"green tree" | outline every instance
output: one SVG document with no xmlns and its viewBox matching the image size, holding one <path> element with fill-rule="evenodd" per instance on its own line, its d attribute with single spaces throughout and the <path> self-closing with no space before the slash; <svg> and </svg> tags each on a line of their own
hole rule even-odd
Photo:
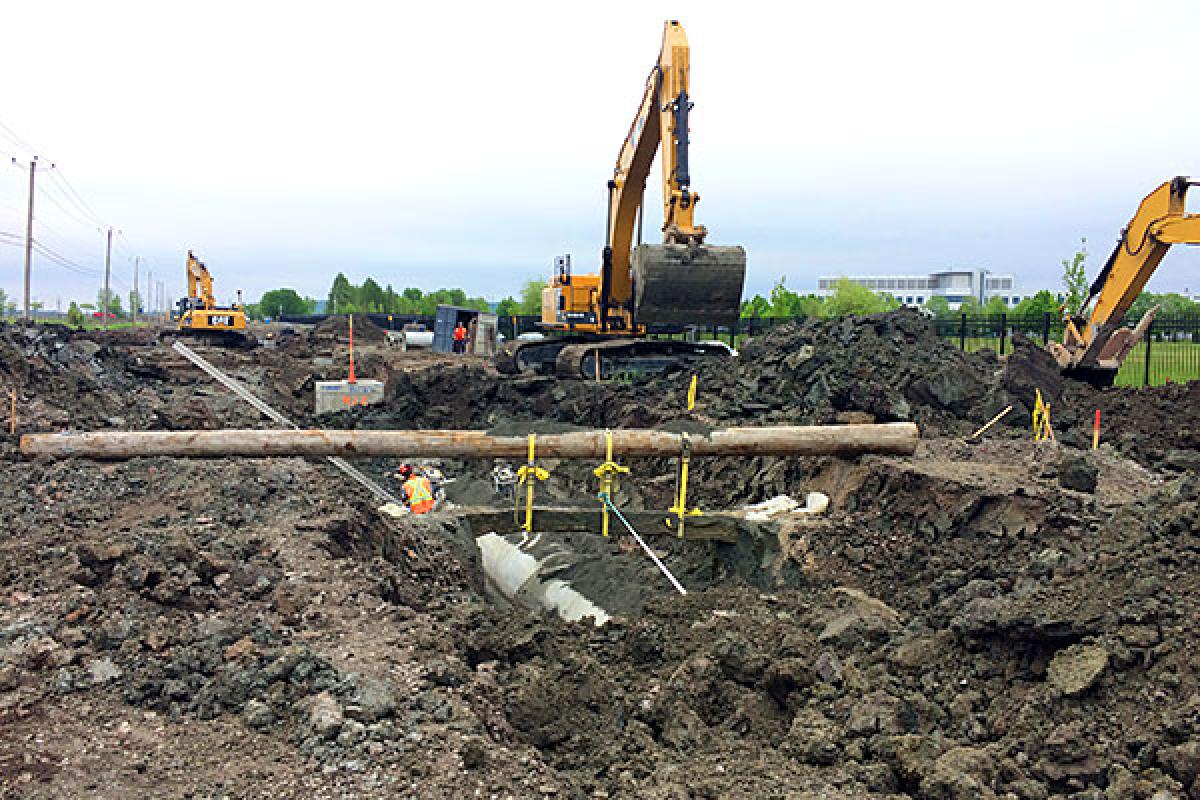
<svg viewBox="0 0 1200 800">
<path fill-rule="evenodd" d="M 528 279 L 521 290 L 521 300 L 520 305 L 522 314 L 531 315 L 540 315 L 542 310 L 542 291 L 549 285 L 546 281 L 535 279 Z"/>
<path fill-rule="evenodd" d="M 292 288 L 280 288 L 264 292 L 258 303 L 259 311 L 265 316 L 276 317 L 282 314 L 293 315 L 300 315 L 311 313 L 311 306 Z"/>
<path fill-rule="evenodd" d="M 78 305 L 74 300 L 70 302 L 66 317 L 68 326 L 81 327 L 85 324 L 85 319 L 83 313 Z"/>
<path fill-rule="evenodd" d="M 760 295 L 756 294 L 752 299 L 742 302 L 740 309 L 740 318 L 756 318 L 768 316 L 771 310 L 771 303 L 765 298 Z"/>
<path fill-rule="evenodd" d="M 1086 297 L 1089 286 L 1087 280 L 1085 263 L 1088 255 L 1086 248 L 1086 238 L 1081 238 L 1081 244 L 1079 250 L 1069 259 L 1062 259 L 1063 273 L 1063 282 L 1066 298 L 1066 306 L 1073 313 L 1080 311 Z"/>
<path fill-rule="evenodd" d="M 358 310 L 354 303 L 355 295 L 355 287 L 351 284 L 343 273 L 339 272 L 334 279 L 327 300 L 327 310 L 331 313 L 348 313 Z"/>
<path fill-rule="evenodd" d="M 423 313 L 423 304 L 424 298 L 423 293 L 419 288 L 410 287 L 403 290 L 400 298 L 399 313 L 410 314 L 419 314 Z"/>
<path fill-rule="evenodd" d="M 107 304 L 107 311 L 119 317 L 123 316 L 120 295 L 113 290 L 100 289 L 97 293 L 97 308 L 104 310 L 106 306 L 105 299 L 107 290 L 108 303 Z"/>
<path fill-rule="evenodd" d="M 1128 313 L 1129 318 L 1138 319 L 1155 304 L 1159 306 L 1159 314 L 1163 316 L 1170 316 L 1193 315 L 1200 313 L 1200 304 L 1195 303 L 1185 296 L 1177 293 L 1160 293 L 1142 292 L 1135 300 Z"/>
<path fill-rule="evenodd" d="M 394 290 L 390 283 L 385 287 L 384 294 L 385 296 L 384 311 L 389 314 L 399 313 L 399 306 L 400 296 Z"/>
<path fill-rule="evenodd" d="M 1009 312 L 1009 307 L 1003 298 L 999 296 L 992 296 L 982 308 L 982 313 L 991 316 L 998 316 Z"/>
<path fill-rule="evenodd" d="M 836 282 L 833 294 L 824 302 L 823 315 L 832 318 L 855 314 L 879 313 L 899 307 L 899 303 L 894 296 L 876 293 L 859 283 L 843 277 Z"/>
<path fill-rule="evenodd" d="M 924 305 L 925 309 L 932 313 L 938 318 L 946 319 L 956 313 L 951 309 L 948 300 L 943 296 L 939 295 L 935 295 L 930 297 Z"/>
<path fill-rule="evenodd" d="M 1034 295 L 1023 300 L 1013 309 L 1013 316 L 1025 316 L 1040 317 L 1047 313 L 1057 317 L 1060 312 L 1061 304 L 1053 294 L 1046 290 L 1041 290 Z"/>
<path fill-rule="evenodd" d="M 516 299 L 511 296 L 507 296 L 498 303 L 495 313 L 500 317 L 509 317 L 521 315 L 520 305 Z"/>
<path fill-rule="evenodd" d="M 383 288 L 372 278 L 368 277 L 364 282 L 358 292 L 358 305 L 360 309 L 369 312 L 381 312 L 385 310 L 386 304 L 386 295 Z"/>
<path fill-rule="evenodd" d="M 0 288 L 0 315 L 4 314 L 7 308 L 8 304 L 8 298 L 6 293 L 4 289 Z"/>
<path fill-rule="evenodd" d="M 142 314 L 143 304 L 143 300 L 138 290 L 130 290 L 128 295 L 129 309 L 132 311 L 136 310 L 138 314 Z"/>
<path fill-rule="evenodd" d="M 824 303 L 823 299 L 814 295 L 800 295 L 787 289 L 784 284 L 782 276 L 771 291 L 769 316 L 789 318 L 821 316 Z"/>
</svg>

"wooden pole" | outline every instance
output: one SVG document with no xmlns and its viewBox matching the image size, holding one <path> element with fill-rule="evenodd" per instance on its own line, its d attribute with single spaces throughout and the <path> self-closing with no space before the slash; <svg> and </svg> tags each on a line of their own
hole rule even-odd
<svg viewBox="0 0 1200 800">
<path fill-rule="evenodd" d="M 1013 406 L 1010 404 L 976 431 L 968 438 L 975 439 L 979 437 L 985 432 L 991 428 L 1012 410 Z"/>
<path fill-rule="evenodd" d="M 526 436 L 494 436 L 482 431 L 449 430 L 431 431 L 383 430 L 228 430 L 108 432 L 28 434 L 21 438 L 21 451 L 29 456 L 119 459 L 147 456 L 210 457 L 321 456 L 366 457 L 525 458 L 528 442 Z M 851 456 L 868 453 L 910 455 L 915 451 L 920 431 L 913 422 L 860 425 L 733 428 L 689 435 L 691 456 Z M 657 430 L 621 429 L 612 431 L 615 454 L 622 457 L 668 457 L 681 455 L 681 435 Z M 538 436 L 538 453 L 545 458 L 602 460 L 605 456 L 605 430 Z"/>
</svg>

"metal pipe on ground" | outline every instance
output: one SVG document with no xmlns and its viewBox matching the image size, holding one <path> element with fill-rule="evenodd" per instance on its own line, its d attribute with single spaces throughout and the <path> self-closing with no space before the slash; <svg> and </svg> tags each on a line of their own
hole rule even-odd
<svg viewBox="0 0 1200 800">
<path fill-rule="evenodd" d="M 23 435 L 20 448 L 24 455 L 52 458 L 122 459 L 147 456 L 212 457 L 326 456 L 363 457 L 519 458 L 527 454 L 528 440 L 526 436 L 495 436 L 483 431 L 444 430 L 434 431 L 360 430 L 226 430 L 182 431 L 108 431 Z M 920 431 L 913 422 L 860 425 L 752 427 L 720 429 L 689 436 L 692 456 L 852 456 L 868 453 L 910 455 L 915 451 Z M 622 457 L 671 457 L 681 453 L 681 434 L 642 428 L 541 435 L 537 438 L 539 458 L 579 459 L 603 459 L 606 452 L 606 437 L 611 434 L 614 453 Z"/>
</svg>

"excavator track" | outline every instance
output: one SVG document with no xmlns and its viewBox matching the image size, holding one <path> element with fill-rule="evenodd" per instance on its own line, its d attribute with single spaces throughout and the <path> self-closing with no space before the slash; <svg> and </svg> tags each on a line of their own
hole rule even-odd
<svg viewBox="0 0 1200 800">
<path fill-rule="evenodd" d="M 668 340 L 629 339 L 597 340 L 584 336 L 561 336 L 542 340 L 509 342 L 498 351 L 493 362 L 499 372 L 512 375 L 531 373 L 554 376 L 566 380 L 608 380 L 622 376 L 660 374 L 681 364 L 717 357 L 731 357 L 731 349 L 720 343 L 698 343 Z"/>
<path fill-rule="evenodd" d="M 619 339 L 571 345 L 561 349 L 556 362 L 555 373 L 560 379 L 606 380 L 618 377 L 659 374 L 682 365 L 716 357 L 731 357 L 731 350 L 720 343 L 695 343 L 671 340 Z"/>
<path fill-rule="evenodd" d="M 550 375 L 555 374 L 556 362 L 561 351 L 567 346 L 587 341 L 587 337 L 567 335 L 547 338 L 539 340 L 515 340 L 504 343 L 493 358 L 493 363 L 499 373 L 511 375 L 517 375 L 529 372 Z"/>
<path fill-rule="evenodd" d="M 248 332 L 228 331 L 200 331 L 182 332 L 177 330 L 159 332 L 158 338 L 161 343 L 169 347 L 177 341 L 182 341 L 187 344 L 247 350 L 254 349 L 258 344 L 257 338 Z"/>
</svg>

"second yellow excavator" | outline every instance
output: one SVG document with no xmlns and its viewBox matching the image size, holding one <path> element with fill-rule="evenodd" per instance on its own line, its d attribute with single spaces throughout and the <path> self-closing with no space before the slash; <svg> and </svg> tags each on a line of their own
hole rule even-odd
<svg viewBox="0 0 1200 800">
<path fill-rule="evenodd" d="M 541 371 L 567 378 L 607 377 L 614 374 L 662 371 L 680 358 L 729 353 L 723 346 L 646 338 L 650 326 L 730 325 L 738 318 L 747 258 L 743 247 L 707 245 L 707 229 L 693 220 L 699 197 L 692 189 L 689 159 L 690 49 L 680 22 L 666 22 L 660 54 L 647 80 L 641 104 L 620 151 L 608 192 L 606 237 L 599 273 L 572 274 L 569 259 L 561 259 L 551 283 L 543 292 L 541 328 L 556 334 L 539 341 L 511 341 L 497 354 L 496 367 L 503 372 Z M 662 244 L 641 244 L 644 189 L 656 151 L 660 151 L 663 194 Z"/>
<path fill-rule="evenodd" d="M 187 254 L 186 270 L 188 285 L 188 295 L 177 302 L 178 318 L 177 329 L 172 334 L 189 338 L 201 343 L 221 346 L 251 348 L 257 344 L 256 339 L 248 332 L 246 315 L 240 302 L 230 306 L 219 306 L 215 297 L 212 278 L 206 266 L 189 250 Z"/>
<path fill-rule="evenodd" d="M 1159 308 L 1152 307 L 1132 329 L 1124 325 L 1124 319 L 1138 296 L 1173 244 L 1200 244 L 1200 214 L 1188 214 L 1184 208 L 1187 190 L 1200 182 L 1181 176 L 1163 183 L 1143 200 L 1130 223 L 1123 231 L 1110 257 L 1092 285 L 1085 302 L 1066 319 L 1063 343 L 1050 343 L 1049 350 L 1066 374 L 1099 386 L 1111 386 L 1122 363 L 1150 326 Z"/>
</svg>

